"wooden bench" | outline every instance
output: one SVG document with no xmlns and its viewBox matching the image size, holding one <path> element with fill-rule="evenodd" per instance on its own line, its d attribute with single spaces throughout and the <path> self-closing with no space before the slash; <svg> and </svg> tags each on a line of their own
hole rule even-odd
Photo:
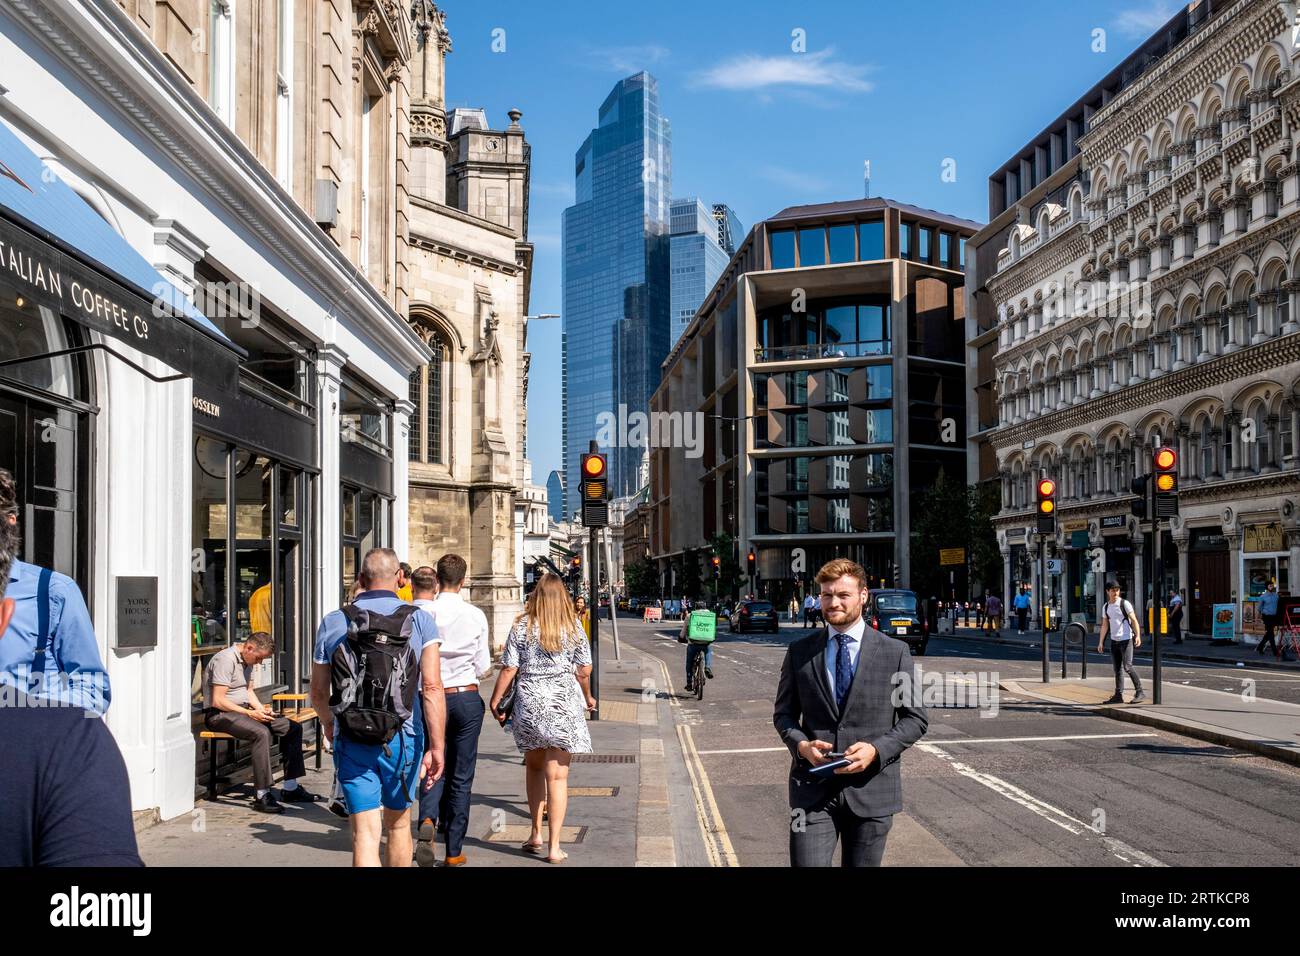
<svg viewBox="0 0 1300 956">
<path fill-rule="evenodd" d="M 314 754 L 314 765 L 316 770 L 320 770 L 322 763 L 322 740 L 318 714 L 313 708 L 303 706 L 303 702 L 309 698 L 306 694 L 272 694 L 273 707 L 277 707 L 278 715 L 301 725 L 310 722 L 314 722 L 315 737 Z M 199 739 L 213 741 L 209 745 L 209 770 L 206 797 L 207 801 L 216 801 L 218 794 L 217 787 L 219 780 L 217 776 L 217 741 L 226 740 L 231 741 L 229 755 L 231 764 L 235 763 L 235 749 L 239 739 L 228 733 L 203 728 L 198 733 Z M 284 704 L 291 701 L 296 705 L 288 710 Z"/>
<path fill-rule="evenodd" d="M 320 770 L 322 761 L 322 737 L 319 716 L 314 708 L 304 706 L 304 702 L 308 700 L 308 694 L 294 694 L 283 693 L 272 695 L 273 706 L 279 705 L 278 714 L 300 725 L 309 722 L 314 722 L 314 766 L 316 770 Z M 291 709 L 286 708 L 286 703 L 292 701 L 296 705 Z"/>
</svg>

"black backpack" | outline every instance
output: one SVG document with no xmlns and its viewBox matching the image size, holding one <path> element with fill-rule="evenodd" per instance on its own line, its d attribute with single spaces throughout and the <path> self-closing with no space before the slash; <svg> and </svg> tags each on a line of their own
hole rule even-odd
<svg viewBox="0 0 1300 956">
<path fill-rule="evenodd" d="M 414 698 L 417 689 L 418 657 L 410 642 L 413 615 L 419 609 L 410 605 L 399 607 L 389 616 L 348 604 L 341 609 L 349 622 L 347 636 L 336 648 L 331 657 L 331 689 L 330 708 L 338 720 L 340 731 L 350 739 L 363 744 L 387 744 L 412 715 Z"/>
</svg>

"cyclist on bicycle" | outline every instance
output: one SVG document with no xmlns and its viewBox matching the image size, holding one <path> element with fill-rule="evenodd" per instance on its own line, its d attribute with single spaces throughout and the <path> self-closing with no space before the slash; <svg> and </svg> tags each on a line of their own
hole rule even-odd
<svg viewBox="0 0 1300 956">
<path fill-rule="evenodd" d="M 686 662 L 686 693 L 694 692 L 693 676 L 697 653 L 704 653 L 704 673 L 706 679 L 713 679 L 714 675 L 711 669 L 713 641 L 715 640 L 717 615 L 705 608 L 698 608 L 690 613 L 683 622 L 679 639 L 687 643 Z"/>
</svg>

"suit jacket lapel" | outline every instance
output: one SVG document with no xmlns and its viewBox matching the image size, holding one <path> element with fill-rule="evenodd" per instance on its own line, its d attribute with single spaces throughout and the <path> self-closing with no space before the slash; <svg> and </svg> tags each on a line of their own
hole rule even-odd
<svg viewBox="0 0 1300 956">
<path fill-rule="evenodd" d="M 821 690 L 830 711 L 838 719 L 839 711 L 827 670 L 825 656 L 828 644 L 830 632 L 829 628 L 825 628 L 814 645 L 814 654 L 812 661 L 818 686 Z"/>
<path fill-rule="evenodd" d="M 868 626 L 863 633 L 856 666 L 844 709 L 847 711 L 851 702 L 864 680 L 863 675 L 883 642 L 880 635 Z"/>
</svg>

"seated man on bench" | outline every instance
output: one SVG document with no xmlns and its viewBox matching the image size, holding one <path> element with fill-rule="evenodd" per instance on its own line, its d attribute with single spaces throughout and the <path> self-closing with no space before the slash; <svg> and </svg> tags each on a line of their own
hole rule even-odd
<svg viewBox="0 0 1300 956">
<path fill-rule="evenodd" d="M 252 686 L 253 668 L 272 654 L 273 640 L 270 634 L 255 631 L 245 642 L 232 645 L 213 656 L 206 667 L 203 680 L 204 722 L 207 729 L 252 742 L 252 763 L 256 792 L 252 808 L 260 812 L 275 814 L 283 812 L 283 807 L 271 792 L 272 774 L 270 759 L 272 736 L 281 738 L 281 755 L 285 773 L 281 800 L 295 803 L 311 803 L 320 798 L 298 785 L 298 778 L 306 774 L 302 745 L 302 728 L 300 723 L 275 715 L 270 705 L 263 705 L 258 699 Z"/>
</svg>

